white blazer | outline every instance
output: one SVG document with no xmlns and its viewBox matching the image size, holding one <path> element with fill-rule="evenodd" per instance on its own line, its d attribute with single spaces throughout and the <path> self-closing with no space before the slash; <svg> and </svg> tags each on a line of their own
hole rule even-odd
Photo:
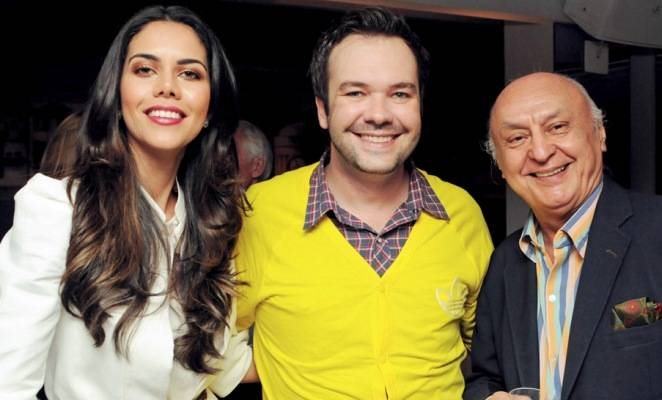
<svg viewBox="0 0 662 400">
<path fill-rule="evenodd" d="M 135 323 L 127 358 L 117 354 L 112 338 L 114 327 L 123 309 L 114 310 L 105 325 L 106 339 L 100 347 L 94 347 L 92 338 L 81 320 L 64 311 L 59 296 L 60 282 L 64 271 L 71 227 L 72 207 L 66 192 L 66 180 L 56 180 L 37 173 L 16 195 L 13 226 L 0 243 L 0 400 L 33 400 L 43 384 L 50 400 L 105 399 L 112 400 L 193 399 L 208 388 L 224 397 L 238 384 L 250 365 L 252 356 L 245 332 L 237 333 L 234 328 L 235 312 L 233 307 L 228 328 L 217 345 L 223 357 L 218 366 L 222 370 L 212 377 L 198 374 L 184 368 L 174 360 L 174 338 L 181 333 L 182 317 L 180 306 L 160 295 L 150 298 L 147 312 Z M 179 196 L 174 218 L 166 223 L 173 242 L 182 233 L 185 219 L 183 196 Z M 151 290 L 155 293 L 166 287 L 167 271 L 163 260 L 161 275 Z"/>
</svg>

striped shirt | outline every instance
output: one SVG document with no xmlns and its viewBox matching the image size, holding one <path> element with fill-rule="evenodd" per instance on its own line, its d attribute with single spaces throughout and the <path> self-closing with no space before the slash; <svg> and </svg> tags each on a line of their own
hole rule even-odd
<svg viewBox="0 0 662 400">
<path fill-rule="evenodd" d="M 521 251 L 536 265 L 537 285 L 537 317 L 539 352 L 540 390 L 543 398 L 550 400 L 560 399 L 572 318 L 576 294 L 589 235 L 589 231 L 599 196 L 603 186 L 601 181 L 591 194 L 555 235 L 553 241 L 554 261 L 545 253 L 543 234 L 531 212 L 523 229 L 519 242 Z"/>
<path fill-rule="evenodd" d="M 326 182 L 324 164 L 328 157 L 326 152 L 310 179 L 310 187 L 304 226 L 304 230 L 310 230 L 326 215 L 334 222 L 345 238 L 371 266 L 379 276 L 383 275 L 396 258 L 402 249 L 417 219 L 423 210 L 435 218 L 450 220 L 443 206 L 424 176 L 412 166 L 407 200 L 396 210 L 381 232 L 377 232 L 367 224 L 338 205 L 328 187 Z"/>
</svg>

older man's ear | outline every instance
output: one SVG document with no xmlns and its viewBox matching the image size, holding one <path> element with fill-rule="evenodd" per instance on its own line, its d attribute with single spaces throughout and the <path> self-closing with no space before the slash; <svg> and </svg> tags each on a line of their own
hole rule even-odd
<svg viewBox="0 0 662 400">
<path fill-rule="evenodd" d="M 606 133 L 605 129 L 603 125 L 601 125 L 599 129 L 600 129 L 600 136 L 601 148 L 602 152 L 606 152 L 607 151 L 606 138 Z"/>
<path fill-rule="evenodd" d="M 261 156 L 258 156 L 253 158 L 251 162 L 250 173 L 252 178 L 255 179 L 259 178 L 263 173 L 265 169 L 266 165 L 266 161 L 265 157 Z"/>
</svg>

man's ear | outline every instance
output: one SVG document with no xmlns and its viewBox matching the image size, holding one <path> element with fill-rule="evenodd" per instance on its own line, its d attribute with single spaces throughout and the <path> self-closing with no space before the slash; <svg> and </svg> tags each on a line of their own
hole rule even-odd
<svg viewBox="0 0 662 400">
<path fill-rule="evenodd" d="M 254 157 L 251 162 L 251 168 L 250 170 L 251 178 L 255 179 L 261 176 L 265 169 L 266 165 L 266 161 L 264 157 L 258 156 L 260 157 Z"/>
<path fill-rule="evenodd" d="M 324 102 L 321 98 L 317 97 L 316 96 L 315 101 L 317 110 L 317 114 L 320 127 L 324 129 L 328 129 L 328 123 L 326 109 L 324 103 Z"/>
<path fill-rule="evenodd" d="M 603 125 L 601 125 L 598 132 L 600 139 L 601 148 L 602 152 L 606 152 L 607 151 L 606 138 L 606 133 L 605 129 Z"/>
</svg>

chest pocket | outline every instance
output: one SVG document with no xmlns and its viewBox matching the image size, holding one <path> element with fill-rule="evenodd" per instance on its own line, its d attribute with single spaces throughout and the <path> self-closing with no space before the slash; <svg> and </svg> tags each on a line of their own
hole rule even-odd
<svg viewBox="0 0 662 400">
<path fill-rule="evenodd" d="M 444 313 L 454 319 L 461 318 L 464 313 L 464 308 L 468 292 L 467 286 L 456 276 L 447 287 L 439 287 L 435 289 L 436 300 Z"/>
</svg>

